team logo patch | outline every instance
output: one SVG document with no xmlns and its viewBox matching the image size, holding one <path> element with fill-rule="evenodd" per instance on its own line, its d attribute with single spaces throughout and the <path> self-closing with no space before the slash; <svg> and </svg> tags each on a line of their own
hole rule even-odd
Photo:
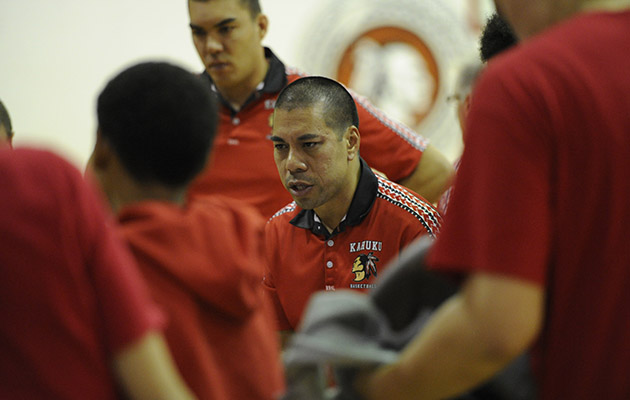
<svg viewBox="0 0 630 400">
<path fill-rule="evenodd" d="M 379 258 L 375 256 L 373 252 L 369 252 L 368 254 L 361 254 L 356 257 L 353 263 L 352 272 L 355 276 L 353 280 L 355 282 L 363 282 L 369 280 L 371 276 L 377 277 L 377 266 L 376 264 L 379 260 Z"/>
</svg>

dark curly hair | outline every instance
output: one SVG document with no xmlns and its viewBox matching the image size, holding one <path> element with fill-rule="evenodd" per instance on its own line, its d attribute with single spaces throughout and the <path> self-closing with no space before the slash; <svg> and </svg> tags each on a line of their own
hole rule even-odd
<svg viewBox="0 0 630 400">
<path fill-rule="evenodd" d="M 190 182 L 204 167 L 215 135 L 217 124 L 217 100 L 208 83 L 182 68 L 167 63 L 147 62 L 130 67 L 119 74 L 109 82 L 98 97 L 97 108 L 98 125 L 102 136 L 111 146 L 131 176 L 139 182 L 157 183 L 173 187 L 181 187 Z"/>
<path fill-rule="evenodd" d="M 497 13 L 493 13 L 487 20 L 482 32 L 480 40 L 480 55 L 482 62 L 486 62 L 494 56 L 519 42 L 518 39 L 508 22 Z"/>
</svg>

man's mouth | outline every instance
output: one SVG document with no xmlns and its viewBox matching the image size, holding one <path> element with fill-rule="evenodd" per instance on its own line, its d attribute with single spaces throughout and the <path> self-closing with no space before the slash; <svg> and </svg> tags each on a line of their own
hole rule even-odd
<svg viewBox="0 0 630 400">
<path fill-rule="evenodd" d="M 209 63 L 208 69 L 212 71 L 216 71 L 219 72 L 225 70 L 229 65 L 228 63 L 222 62 L 214 62 L 210 64 Z"/>
<path fill-rule="evenodd" d="M 304 182 L 290 182 L 287 186 L 291 194 L 294 196 L 300 197 L 305 195 L 309 192 L 313 185 L 308 184 Z"/>
</svg>

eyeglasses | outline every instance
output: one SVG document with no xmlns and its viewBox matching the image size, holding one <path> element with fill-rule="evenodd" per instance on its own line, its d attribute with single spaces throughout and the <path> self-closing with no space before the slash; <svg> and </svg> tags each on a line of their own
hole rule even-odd
<svg viewBox="0 0 630 400">
<path fill-rule="evenodd" d="M 452 94 L 446 97 L 446 102 L 449 103 L 458 103 L 461 101 L 463 101 L 463 96 L 462 96 L 458 93 L 454 94 Z"/>
</svg>

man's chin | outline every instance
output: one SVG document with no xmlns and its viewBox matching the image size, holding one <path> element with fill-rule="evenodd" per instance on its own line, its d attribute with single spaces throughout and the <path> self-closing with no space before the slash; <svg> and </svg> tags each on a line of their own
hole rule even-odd
<svg viewBox="0 0 630 400">
<path fill-rule="evenodd" d="M 293 197 L 293 199 L 298 206 L 303 209 L 308 210 L 316 208 L 318 206 L 312 201 L 307 200 L 309 199 L 302 199 Z"/>
</svg>

